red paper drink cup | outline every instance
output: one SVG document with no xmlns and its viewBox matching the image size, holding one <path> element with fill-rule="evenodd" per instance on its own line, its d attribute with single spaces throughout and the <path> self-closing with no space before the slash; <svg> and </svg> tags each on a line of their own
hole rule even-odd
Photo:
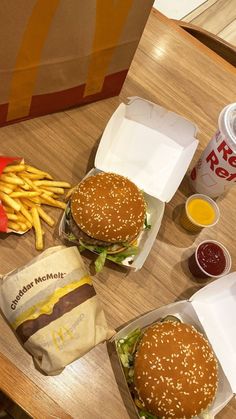
<svg viewBox="0 0 236 419">
<path fill-rule="evenodd" d="M 225 107 L 220 113 L 218 121 L 218 130 L 203 152 L 198 162 L 191 172 L 190 177 L 190 182 L 192 189 L 196 192 L 204 194 L 214 198 L 225 192 L 225 190 L 234 185 L 236 181 L 236 102 Z"/>
<path fill-rule="evenodd" d="M 228 274 L 231 268 L 231 257 L 227 249 L 222 244 L 217 241 L 211 240 L 205 240 L 199 244 L 193 255 L 189 258 L 188 263 L 189 269 L 193 276 L 197 278 L 202 278 L 202 279 L 211 277 L 216 278 Z"/>
</svg>

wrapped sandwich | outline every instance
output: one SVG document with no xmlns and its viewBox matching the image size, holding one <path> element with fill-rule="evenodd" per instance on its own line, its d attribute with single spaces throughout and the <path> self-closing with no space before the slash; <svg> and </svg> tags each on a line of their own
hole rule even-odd
<svg viewBox="0 0 236 419">
<path fill-rule="evenodd" d="M 32 260 L 29 264 L 2 277 L 0 281 L 0 307 L 5 317 L 23 346 L 32 356 L 37 367 L 49 375 L 59 374 L 65 366 L 84 355 L 95 346 L 111 337 L 113 333 L 108 328 L 104 313 L 93 285 L 91 278 L 88 274 L 78 250 L 75 246 L 68 248 L 61 245 L 48 249 Z"/>
</svg>

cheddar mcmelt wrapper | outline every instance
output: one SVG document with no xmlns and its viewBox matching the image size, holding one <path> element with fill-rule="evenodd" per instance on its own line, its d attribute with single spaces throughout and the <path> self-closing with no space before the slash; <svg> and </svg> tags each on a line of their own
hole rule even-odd
<svg viewBox="0 0 236 419">
<path fill-rule="evenodd" d="M 27 265 L 4 276 L 1 281 L 0 290 L 0 306 L 3 313 L 25 348 L 33 357 L 36 365 L 48 375 L 59 374 L 65 366 L 82 356 L 98 344 L 110 338 L 113 334 L 108 328 L 104 313 L 101 307 L 90 277 L 88 275 L 77 247 L 70 247 L 58 246 L 46 250 Z"/>
</svg>

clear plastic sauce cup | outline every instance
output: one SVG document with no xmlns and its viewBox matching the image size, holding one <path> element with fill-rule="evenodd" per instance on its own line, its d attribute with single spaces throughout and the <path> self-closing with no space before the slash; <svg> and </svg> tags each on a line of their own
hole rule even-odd
<svg viewBox="0 0 236 419">
<path fill-rule="evenodd" d="M 187 230 L 191 232 L 199 232 L 202 228 L 206 227 L 210 227 L 214 226 L 218 222 L 220 215 L 219 208 L 215 201 L 207 196 L 202 194 L 194 194 L 189 197 L 186 202 L 180 218 L 180 224 Z"/>
<path fill-rule="evenodd" d="M 205 240 L 199 244 L 194 253 L 190 257 L 188 261 L 189 270 L 193 276 L 200 279 L 213 278 L 217 278 L 224 275 L 228 274 L 231 268 L 231 257 L 229 251 L 222 244 L 217 241 L 213 240 Z"/>
</svg>

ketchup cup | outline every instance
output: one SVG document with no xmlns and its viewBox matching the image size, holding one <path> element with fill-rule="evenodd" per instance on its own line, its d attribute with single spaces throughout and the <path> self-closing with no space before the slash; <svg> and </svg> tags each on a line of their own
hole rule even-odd
<svg viewBox="0 0 236 419">
<path fill-rule="evenodd" d="M 205 279 L 210 277 L 215 278 L 225 275 L 230 271 L 231 267 L 231 257 L 227 249 L 222 244 L 217 241 L 211 240 L 205 240 L 199 244 L 194 253 L 189 259 L 188 262 L 189 269 L 193 276 L 197 278 Z"/>
</svg>

